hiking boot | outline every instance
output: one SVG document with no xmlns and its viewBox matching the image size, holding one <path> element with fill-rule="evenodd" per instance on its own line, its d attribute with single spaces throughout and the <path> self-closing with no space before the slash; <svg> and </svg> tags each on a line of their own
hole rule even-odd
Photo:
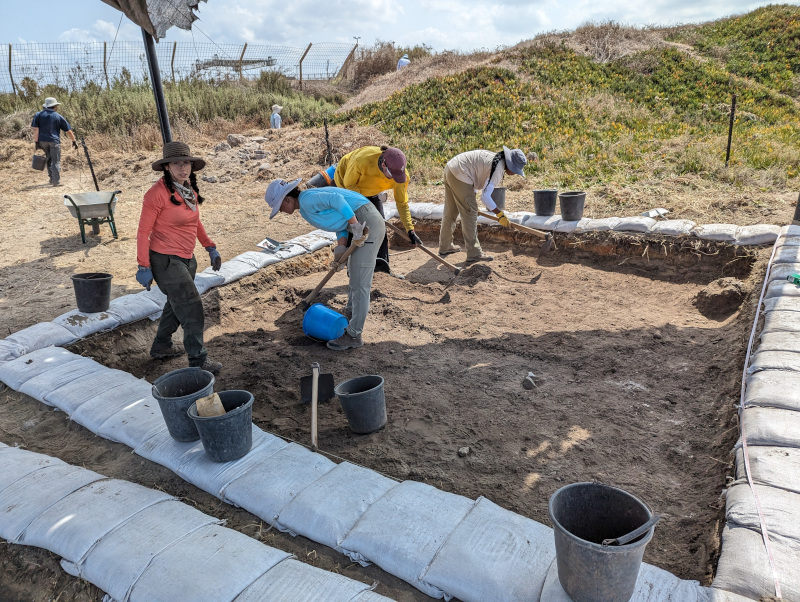
<svg viewBox="0 0 800 602">
<path fill-rule="evenodd" d="M 209 359 L 206 357 L 204 360 L 202 365 L 196 365 L 192 366 L 191 362 L 189 367 L 198 367 L 215 375 L 219 373 L 222 368 L 222 364 Z"/>
<path fill-rule="evenodd" d="M 160 344 L 154 341 L 149 352 L 151 357 L 154 359 L 164 359 L 176 357 L 183 355 L 184 351 L 182 348 L 176 347 L 171 342 L 167 345 Z"/>
<path fill-rule="evenodd" d="M 438 253 L 439 256 L 443 257 L 451 254 L 458 253 L 462 251 L 461 247 L 457 245 L 452 245 L 449 249 L 445 250 L 440 250 Z"/>
<path fill-rule="evenodd" d="M 392 273 L 388 262 L 381 258 L 376 258 L 374 272 L 380 272 L 390 274 Z"/>
<path fill-rule="evenodd" d="M 354 337 L 346 331 L 343 335 L 337 339 L 328 342 L 326 346 L 330 349 L 340 351 L 363 346 L 363 341 L 361 335 Z"/>
<path fill-rule="evenodd" d="M 489 262 L 494 260 L 493 256 L 483 253 L 481 255 L 471 258 L 468 257 L 466 260 L 467 263 L 484 262 Z"/>
</svg>

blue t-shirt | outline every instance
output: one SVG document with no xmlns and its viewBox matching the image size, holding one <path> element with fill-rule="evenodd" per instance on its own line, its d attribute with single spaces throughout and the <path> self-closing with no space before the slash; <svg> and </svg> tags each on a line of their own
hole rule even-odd
<svg viewBox="0 0 800 602">
<path fill-rule="evenodd" d="M 60 143 L 60 131 L 69 131 L 71 127 L 64 117 L 52 109 L 45 109 L 35 114 L 32 122 L 31 127 L 38 127 L 39 131 L 38 142 L 53 142 Z"/>
<path fill-rule="evenodd" d="M 277 113 L 272 113 L 270 118 L 271 126 L 272 129 L 280 129 L 281 127 L 281 121 L 282 123 L 281 116 Z"/>
<path fill-rule="evenodd" d="M 368 199 L 359 193 L 342 188 L 332 187 L 322 187 L 302 191 L 299 196 L 299 210 L 303 218 L 318 229 L 336 233 L 339 238 L 347 237 L 347 223 L 354 215 L 354 211 L 364 205 L 371 203 Z"/>
</svg>

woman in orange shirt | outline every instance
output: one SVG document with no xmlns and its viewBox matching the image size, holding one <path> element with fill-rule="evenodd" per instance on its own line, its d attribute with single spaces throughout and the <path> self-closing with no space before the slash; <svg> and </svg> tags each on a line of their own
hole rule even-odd
<svg viewBox="0 0 800 602">
<path fill-rule="evenodd" d="M 163 171 L 164 175 L 145 193 L 137 236 L 137 259 L 139 267 L 136 276 L 137 281 L 149 290 L 153 279 L 167 297 L 156 336 L 150 351 L 152 358 L 164 358 L 182 355 L 183 351 L 173 347 L 172 336 L 180 324 L 184 333 L 184 347 L 189 359 L 189 364 L 217 374 L 223 365 L 209 359 L 203 342 L 204 316 L 201 299 L 194 282 L 197 265 L 193 252 L 198 239 L 210 256 L 212 268 L 216 271 L 221 268 L 221 258 L 214 243 L 208 236 L 200 220 L 199 208 L 204 199 L 199 193 L 195 172 L 206 166 L 203 159 L 192 156 L 188 145 L 181 142 L 169 142 L 164 145 L 163 158 L 151 164 L 154 171 Z"/>
</svg>

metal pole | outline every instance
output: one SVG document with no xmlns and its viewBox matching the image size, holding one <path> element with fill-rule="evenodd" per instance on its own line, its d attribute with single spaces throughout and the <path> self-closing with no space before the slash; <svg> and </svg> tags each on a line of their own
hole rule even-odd
<svg viewBox="0 0 800 602">
<path fill-rule="evenodd" d="M 175 82 L 174 67 L 174 63 L 177 45 L 177 42 L 174 42 L 172 55 L 171 62 L 172 83 L 174 84 Z"/>
<path fill-rule="evenodd" d="M 793 221 L 793 225 L 798 226 L 800 226 L 800 196 L 799 194 L 795 210 Z"/>
<path fill-rule="evenodd" d="M 104 57 L 103 64 L 105 77 L 107 85 L 107 88 L 110 88 L 109 80 L 107 70 L 107 44 L 104 40 Z"/>
<path fill-rule="evenodd" d="M 142 28 L 142 33 L 145 46 L 147 61 L 158 114 L 162 137 L 164 143 L 172 142 L 172 137 L 167 110 L 166 104 L 164 96 L 159 68 L 155 51 L 155 47 L 153 38 L 147 31 Z"/>
<path fill-rule="evenodd" d="M 238 69 L 240 80 L 244 79 L 243 78 L 242 69 L 242 63 L 248 43 L 245 43 L 241 54 L 240 57 L 238 65 Z"/>
<path fill-rule="evenodd" d="M 354 54 L 358 47 L 358 43 L 356 43 L 346 58 L 336 76 L 334 77 L 339 77 L 346 78 L 346 70 L 350 63 L 353 58 Z"/>
<path fill-rule="evenodd" d="M 12 90 L 16 96 L 17 90 L 16 86 L 14 82 L 12 70 L 12 46 L 13 45 L 9 44 L 8 65 L 9 73 L 11 80 Z"/>
<path fill-rule="evenodd" d="M 302 63 L 307 54 L 311 48 L 313 43 L 309 43 L 309 44 L 305 51 L 301 57 L 299 63 L 299 86 L 302 91 L 303 86 L 302 75 Z"/>
<path fill-rule="evenodd" d="M 96 190 L 100 191 L 98 183 L 89 154 L 87 144 L 86 146 L 84 137 L 80 137 L 80 141 L 84 151 L 85 155 L 94 183 Z M 96 235 L 100 231 L 94 232 Z"/>
<path fill-rule="evenodd" d="M 730 114 L 729 131 L 727 145 L 725 165 L 727 168 L 729 162 L 731 146 L 733 126 L 734 126 L 736 103 L 737 95 L 733 93 Z"/>
<path fill-rule="evenodd" d="M 327 117 L 324 117 L 324 126 L 326 146 L 326 161 L 328 166 L 332 165 L 332 153 L 331 146 L 329 138 L 328 126 Z"/>
</svg>

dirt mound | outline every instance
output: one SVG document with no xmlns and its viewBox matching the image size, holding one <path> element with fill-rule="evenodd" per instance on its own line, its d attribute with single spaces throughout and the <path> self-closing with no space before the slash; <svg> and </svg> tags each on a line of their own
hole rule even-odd
<svg viewBox="0 0 800 602">
<path fill-rule="evenodd" d="M 749 292 L 747 285 L 739 279 L 731 277 L 725 277 L 712 282 L 697 293 L 693 301 L 694 306 L 705 316 L 712 319 L 726 318 L 738 310 Z"/>
</svg>

